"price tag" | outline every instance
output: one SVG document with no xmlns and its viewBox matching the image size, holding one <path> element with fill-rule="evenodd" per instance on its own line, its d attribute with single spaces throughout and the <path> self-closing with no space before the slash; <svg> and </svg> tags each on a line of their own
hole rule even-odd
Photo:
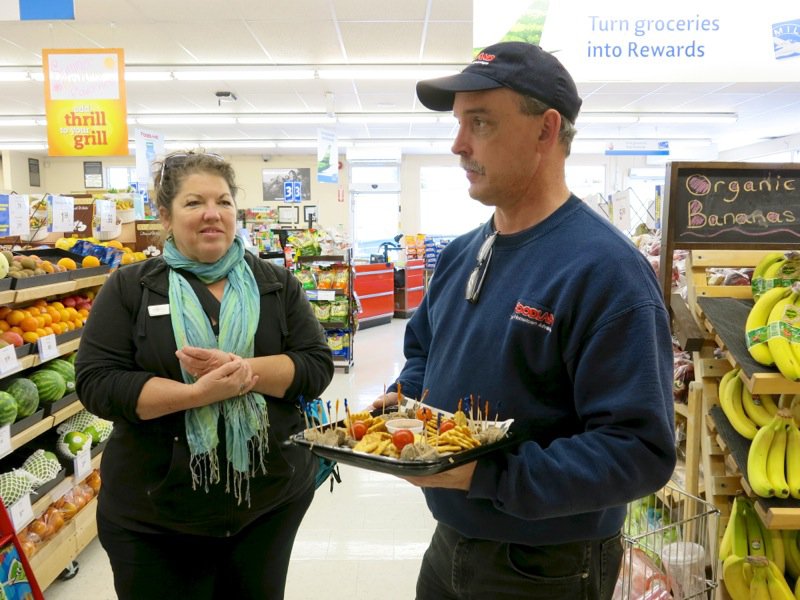
<svg viewBox="0 0 800 600">
<path fill-rule="evenodd" d="M 109 232 L 114 230 L 116 226 L 116 202 L 113 200 L 103 200 L 99 199 L 95 201 L 96 215 L 99 219 L 99 225 L 98 230 L 102 232 Z"/>
<path fill-rule="evenodd" d="M 9 507 L 9 514 L 16 533 L 19 532 L 29 523 L 34 519 L 34 517 L 31 500 L 29 494 L 25 494 L 15 503 Z"/>
<path fill-rule="evenodd" d="M 28 236 L 30 233 L 30 212 L 29 197 L 26 195 L 11 194 L 9 197 L 9 236 Z"/>
<path fill-rule="evenodd" d="M 19 369 L 20 367 L 19 361 L 16 355 L 15 347 L 11 345 L 0 348 L 0 375 L 6 375 Z"/>
<path fill-rule="evenodd" d="M 75 226 L 74 203 L 74 198 L 66 196 L 52 196 L 52 231 L 57 232 L 73 232 Z"/>
<path fill-rule="evenodd" d="M 335 298 L 335 290 L 317 290 L 317 300 L 324 301 L 333 301 Z"/>
<path fill-rule="evenodd" d="M 91 461 L 91 447 L 88 443 L 85 448 L 79 453 L 73 461 L 74 471 L 74 477 L 76 481 L 82 480 L 90 474 L 92 470 Z"/>
<path fill-rule="evenodd" d="M 56 358 L 60 355 L 57 346 L 55 333 L 41 337 L 37 340 L 38 350 L 41 362 L 44 362 Z"/>
<path fill-rule="evenodd" d="M 0 427 L 0 457 L 6 456 L 8 454 L 12 451 L 11 440 L 10 425 L 7 425 Z"/>
</svg>

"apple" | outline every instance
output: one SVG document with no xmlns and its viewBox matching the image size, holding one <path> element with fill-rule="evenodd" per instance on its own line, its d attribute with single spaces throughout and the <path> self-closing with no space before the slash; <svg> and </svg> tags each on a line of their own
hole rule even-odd
<svg viewBox="0 0 800 600">
<path fill-rule="evenodd" d="M 76 300 L 74 296 L 67 296 L 61 300 L 62 304 L 66 307 L 75 307 L 76 303 Z"/>
</svg>

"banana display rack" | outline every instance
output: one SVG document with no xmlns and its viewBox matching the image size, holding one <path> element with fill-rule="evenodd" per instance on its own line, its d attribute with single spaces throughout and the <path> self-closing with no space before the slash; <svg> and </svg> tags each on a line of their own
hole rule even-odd
<svg viewBox="0 0 800 600">
<path fill-rule="evenodd" d="M 717 543 L 720 511 L 711 504 L 669 483 L 659 492 L 629 504 L 623 531 L 624 552 L 622 566 L 612 600 L 708 600 L 717 586 Z"/>
</svg>

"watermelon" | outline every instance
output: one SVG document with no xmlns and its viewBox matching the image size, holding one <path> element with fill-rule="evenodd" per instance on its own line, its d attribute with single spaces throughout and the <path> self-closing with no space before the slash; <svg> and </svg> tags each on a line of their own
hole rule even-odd
<svg viewBox="0 0 800 600">
<path fill-rule="evenodd" d="M 17 403 L 14 397 L 9 393 L 0 391 L 0 426 L 11 425 L 16 419 L 18 410 Z"/>
<path fill-rule="evenodd" d="M 32 415 L 39 408 L 39 395 L 37 386 L 29 379 L 19 377 L 11 380 L 7 386 L 5 391 L 12 395 L 16 401 L 18 409 L 17 419 L 21 419 Z"/>
<path fill-rule="evenodd" d="M 29 378 L 36 386 L 38 390 L 40 402 L 49 404 L 61 399 L 65 395 L 67 385 L 61 374 L 56 371 L 47 369 L 40 369 L 30 374 Z"/>
<path fill-rule="evenodd" d="M 75 369 L 73 364 L 63 359 L 54 359 L 44 364 L 41 368 L 43 369 L 55 371 L 62 375 L 66 383 L 66 392 L 70 393 L 75 391 Z"/>
<path fill-rule="evenodd" d="M 77 355 L 77 352 L 73 352 L 66 357 L 67 362 L 71 363 L 74 366 Z"/>
</svg>

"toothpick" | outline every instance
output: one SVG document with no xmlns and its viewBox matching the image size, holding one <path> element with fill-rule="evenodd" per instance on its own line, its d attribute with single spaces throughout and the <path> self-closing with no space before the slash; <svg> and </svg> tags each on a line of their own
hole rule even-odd
<svg viewBox="0 0 800 600">
<path fill-rule="evenodd" d="M 423 392 L 421 397 L 419 401 L 420 403 L 424 403 L 426 398 L 427 398 L 429 392 L 429 388 L 426 388 Z"/>
<path fill-rule="evenodd" d="M 308 408 L 307 404 L 302 396 L 300 396 L 299 401 L 301 406 L 301 410 L 303 414 L 306 427 L 306 429 L 310 429 L 311 427 L 309 423 Z"/>
<path fill-rule="evenodd" d="M 335 402 L 335 422 L 338 429 L 339 418 L 338 417 L 339 406 L 340 402 L 338 398 L 337 398 Z"/>
<path fill-rule="evenodd" d="M 398 381 L 397 388 L 397 392 L 398 396 L 397 400 L 398 404 L 398 412 L 403 403 L 402 384 Z"/>
</svg>

